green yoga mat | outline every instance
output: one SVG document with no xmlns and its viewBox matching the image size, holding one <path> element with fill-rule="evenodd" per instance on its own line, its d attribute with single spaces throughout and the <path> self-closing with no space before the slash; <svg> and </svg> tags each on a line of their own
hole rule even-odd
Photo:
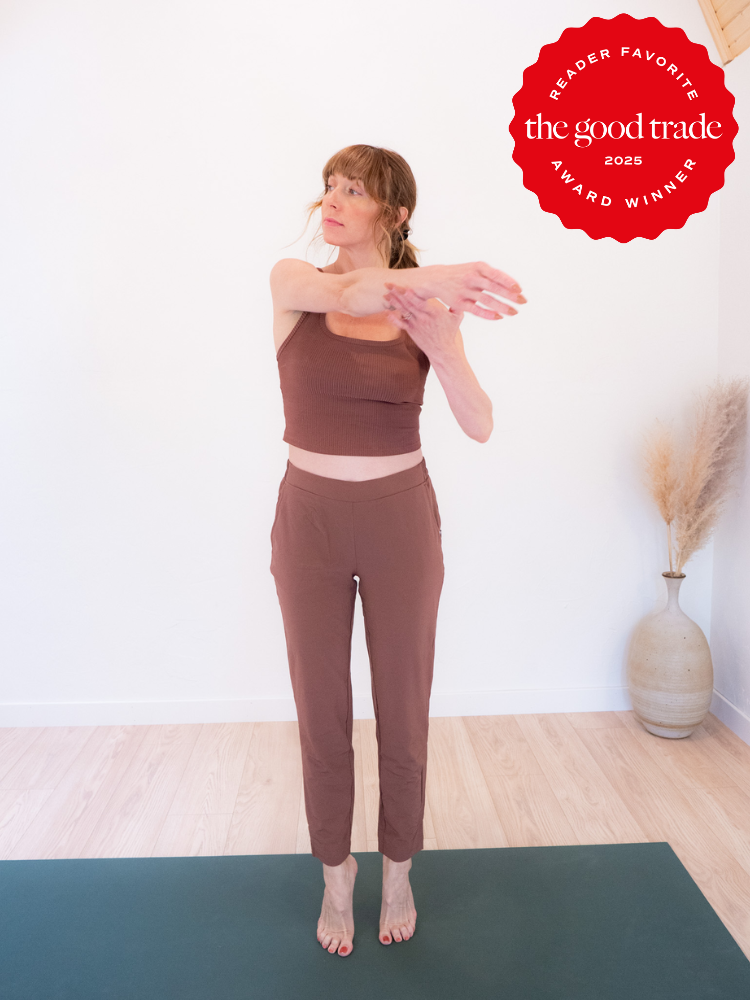
<svg viewBox="0 0 750 1000">
<path fill-rule="evenodd" d="M 359 869 L 354 898 L 355 934 L 353 952 L 345 957 L 325 952 L 315 937 L 324 884 L 320 862 L 308 854 L 177 858 L 25 861 L 0 861 L 0 996 L 5 1000 L 395 1000 L 498 1000 L 740 1000 L 750 996 L 750 964 L 667 842 L 642 844 L 424 851 L 414 857 L 411 878 L 418 915 L 415 935 L 409 941 L 383 946 L 378 939 L 383 857 L 378 853 L 356 853 Z"/>
</svg>

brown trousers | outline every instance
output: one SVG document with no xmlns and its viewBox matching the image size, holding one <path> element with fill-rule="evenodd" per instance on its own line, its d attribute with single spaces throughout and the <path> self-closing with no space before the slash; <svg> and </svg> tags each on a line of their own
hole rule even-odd
<svg viewBox="0 0 750 1000">
<path fill-rule="evenodd" d="M 365 626 L 376 727 L 380 789 L 378 829 L 378 849 L 393 861 L 404 861 L 422 849 L 429 713 L 438 608 L 444 574 L 439 509 L 424 459 L 418 465 L 391 475 L 363 481 L 347 481 L 314 475 L 289 463 L 281 483 L 271 535 L 273 575 L 281 608 L 301 742 L 305 805 L 313 855 L 331 867 L 342 863 L 349 854 L 354 802 L 353 714 L 350 663 L 353 620 L 358 577 Z"/>
</svg>

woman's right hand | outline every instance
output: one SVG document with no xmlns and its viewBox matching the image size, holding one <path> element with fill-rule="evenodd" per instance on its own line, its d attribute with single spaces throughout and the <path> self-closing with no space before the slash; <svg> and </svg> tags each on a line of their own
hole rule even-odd
<svg viewBox="0 0 750 1000">
<path fill-rule="evenodd" d="M 499 319 L 503 315 L 513 315 L 518 311 L 493 296 L 498 295 L 522 305 L 527 301 L 521 293 L 520 285 L 510 276 L 483 261 L 452 265 L 431 265 L 412 270 L 409 275 L 412 291 L 422 299 L 438 298 L 455 312 L 468 312 L 485 319 Z M 390 290 L 397 282 L 386 282 L 386 287 Z M 386 308 L 396 308 L 389 301 Z M 421 276 L 425 278 L 424 282 L 420 281 Z"/>
</svg>

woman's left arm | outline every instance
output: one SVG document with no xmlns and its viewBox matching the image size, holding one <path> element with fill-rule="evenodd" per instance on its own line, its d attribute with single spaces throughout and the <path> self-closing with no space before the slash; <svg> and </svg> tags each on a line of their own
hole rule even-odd
<svg viewBox="0 0 750 1000">
<path fill-rule="evenodd" d="M 467 359 L 459 326 L 464 313 L 455 313 L 436 299 L 423 299 L 410 290 L 395 286 L 385 297 L 396 311 L 388 314 L 389 321 L 395 326 L 405 329 L 427 356 L 443 387 L 451 409 L 463 431 L 474 440 L 483 443 L 489 439 L 493 428 L 492 402 L 480 385 Z"/>
</svg>

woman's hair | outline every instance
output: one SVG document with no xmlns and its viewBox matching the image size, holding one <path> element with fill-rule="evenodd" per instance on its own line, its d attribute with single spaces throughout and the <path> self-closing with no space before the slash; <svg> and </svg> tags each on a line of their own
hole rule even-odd
<svg viewBox="0 0 750 1000">
<path fill-rule="evenodd" d="M 409 223 L 416 205 L 417 195 L 416 181 L 408 164 L 398 153 L 388 149 L 360 144 L 347 146 L 329 158 L 322 171 L 324 190 L 331 175 L 337 173 L 362 183 L 366 191 L 380 206 L 380 210 L 374 221 L 375 236 L 381 235 L 376 244 L 391 269 L 403 269 L 420 266 L 415 255 L 419 248 L 408 241 Z M 308 206 L 308 225 L 312 215 L 322 205 L 323 195 Z M 398 225 L 399 211 L 400 206 L 407 207 L 408 214 L 404 222 Z"/>
</svg>

